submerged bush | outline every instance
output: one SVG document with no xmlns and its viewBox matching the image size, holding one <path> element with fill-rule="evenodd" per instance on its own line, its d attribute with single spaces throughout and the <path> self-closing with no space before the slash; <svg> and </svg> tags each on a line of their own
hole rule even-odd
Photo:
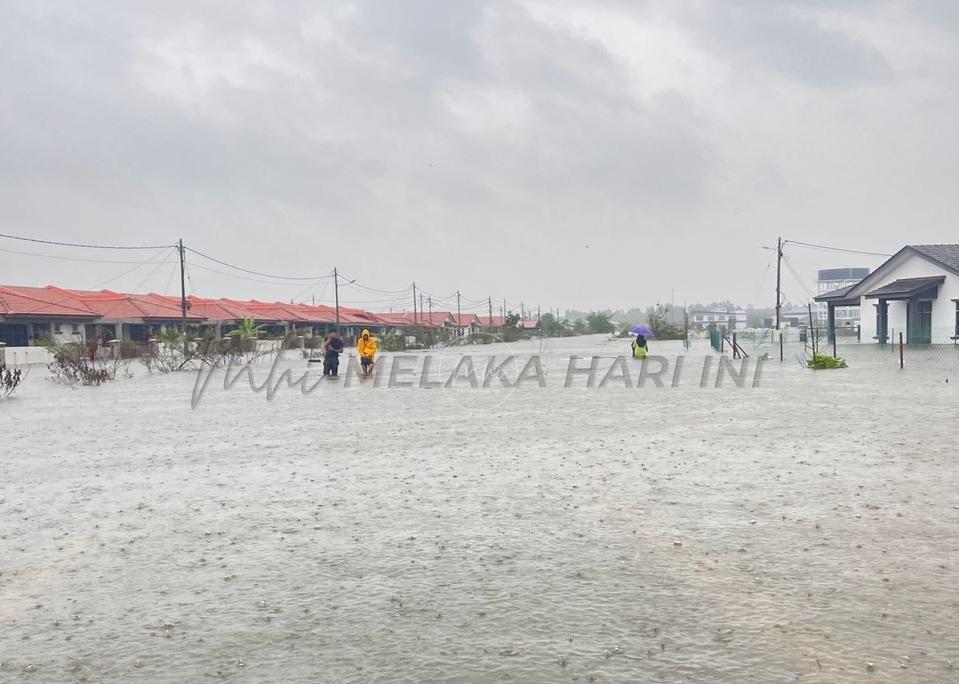
<svg viewBox="0 0 959 684">
<path fill-rule="evenodd" d="M 847 364 L 845 360 L 840 357 L 836 357 L 818 354 L 814 354 L 809 362 L 807 362 L 807 367 L 813 369 L 826 369 L 847 368 Z"/>
<path fill-rule="evenodd" d="M 103 358 L 98 355 L 96 345 L 88 346 L 72 343 L 56 343 L 47 347 L 55 359 L 48 365 L 53 381 L 72 386 L 82 385 L 87 386 L 96 386 L 115 379 L 118 371 L 126 368 L 126 363 L 119 358 Z"/>
<path fill-rule="evenodd" d="M 24 377 L 20 369 L 8 369 L 5 363 L 0 362 L 0 399 L 8 397 L 14 392 L 21 383 Z"/>
</svg>

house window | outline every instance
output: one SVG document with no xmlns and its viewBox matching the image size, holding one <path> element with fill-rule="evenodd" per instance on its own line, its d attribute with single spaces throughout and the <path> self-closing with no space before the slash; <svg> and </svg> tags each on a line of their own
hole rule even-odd
<svg viewBox="0 0 959 684">
<path fill-rule="evenodd" d="M 55 324 L 54 327 L 54 332 L 57 336 L 58 335 L 62 334 L 62 328 L 60 324 Z"/>
</svg>

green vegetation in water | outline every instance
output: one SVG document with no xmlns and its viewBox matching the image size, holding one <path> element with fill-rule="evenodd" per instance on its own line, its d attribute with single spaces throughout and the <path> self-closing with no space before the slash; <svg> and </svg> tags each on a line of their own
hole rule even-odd
<svg viewBox="0 0 959 684">
<path fill-rule="evenodd" d="M 845 360 L 840 357 L 836 357 L 818 354 L 814 354 L 811 359 L 807 363 L 807 367 L 813 369 L 826 369 L 847 368 L 847 364 Z"/>
</svg>

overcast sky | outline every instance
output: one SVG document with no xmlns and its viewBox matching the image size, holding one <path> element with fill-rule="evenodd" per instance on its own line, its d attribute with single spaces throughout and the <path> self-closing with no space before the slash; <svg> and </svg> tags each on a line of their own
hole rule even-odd
<svg viewBox="0 0 959 684">
<path fill-rule="evenodd" d="M 334 268 L 370 287 L 393 292 L 415 281 L 438 296 L 460 289 L 466 297 L 563 308 L 601 308 L 731 298 L 744 305 L 772 305 L 774 273 L 767 269 L 776 237 L 888 253 L 907 243 L 959 242 L 959 4 L 953 0 L 905 2 L 829 1 L 796 3 L 515 0 L 388 0 L 317 2 L 4 2 L 0 52 L 0 232 L 58 240 L 119 244 L 168 244 L 181 237 L 193 248 L 252 270 L 298 276 L 324 275 Z M 68 261 L 0 251 L 0 282 L 175 291 L 175 265 Z M 191 255 L 190 288 L 199 294 L 280 299 L 330 298 L 323 281 L 276 284 L 229 277 L 199 267 L 227 270 Z M 876 265 L 881 259 L 790 248 L 790 264 L 812 289 L 817 267 Z M 168 260 L 165 255 L 64 250 L 0 240 L 1 249 L 111 261 Z M 398 294 L 377 294 L 345 287 L 344 300 L 373 310 L 402 307 Z M 802 302 L 808 295 L 787 270 L 785 297 Z"/>
</svg>

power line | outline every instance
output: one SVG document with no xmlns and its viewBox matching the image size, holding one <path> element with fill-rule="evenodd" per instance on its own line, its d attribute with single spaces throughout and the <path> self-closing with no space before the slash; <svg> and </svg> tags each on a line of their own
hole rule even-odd
<svg viewBox="0 0 959 684">
<path fill-rule="evenodd" d="M 175 274 L 177 269 L 176 265 L 173 267 L 161 293 L 162 294 L 167 294 L 169 291 L 169 287 Z"/>
<path fill-rule="evenodd" d="M 324 279 L 324 280 L 311 283 L 302 289 L 296 292 L 296 294 L 291 298 L 296 301 L 301 300 L 305 294 L 314 299 L 316 298 L 316 293 L 322 286 L 325 292 L 325 289 L 329 284 L 329 279 Z"/>
<path fill-rule="evenodd" d="M 96 249 L 135 250 L 155 250 L 173 246 L 173 245 L 137 246 L 102 245 L 53 241 L 0 233 L 0 238 L 4 238 L 41 244 L 81 248 Z"/>
<path fill-rule="evenodd" d="M 806 293 L 810 299 L 814 298 L 815 294 L 811 289 L 807 287 L 801 276 L 797 272 L 792 265 L 789 258 L 784 256 L 783 261 L 787 268 L 800 286 Z"/>
<path fill-rule="evenodd" d="M 170 246 L 165 248 L 161 248 L 163 251 L 156 254 L 145 261 L 138 264 L 132 268 L 122 272 L 118 275 L 96 284 L 88 289 L 92 290 L 96 290 L 133 272 L 146 265 L 153 263 L 155 259 L 169 255 L 170 251 L 174 247 Z M 160 264 L 167 263 L 171 263 L 161 261 Z"/>
<path fill-rule="evenodd" d="M 191 294 L 196 295 L 197 291 L 193 283 L 191 274 L 190 269 L 192 265 L 188 263 L 185 263 L 185 270 L 187 279 L 189 283 Z"/>
<path fill-rule="evenodd" d="M 1 238 L 39 244 L 73 248 L 109 250 L 154 250 L 161 252 L 142 262 L 92 259 L 1 249 L 0 252 L 69 261 L 112 264 L 133 264 L 133 267 L 96 285 L 93 289 L 106 285 L 148 265 L 154 266 L 138 287 L 146 283 L 163 264 L 177 264 L 179 261 L 155 260 L 169 255 L 168 249 L 178 249 L 177 245 L 110 245 L 48 240 L 19 235 L 0 233 Z M 230 269 L 269 280 L 249 278 L 193 263 L 194 267 L 223 276 L 270 285 L 284 285 L 288 281 L 309 281 L 308 286 L 299 292 L 312 290 L 314 294 L 322 284 L 324 293 L 332 275 L 312 276 L 288 276 L 268 273 L 242 267 L 202 252 L 191 247 L 183 247 L 197 256 Z M 353 280 L 343 285 L 386 297 L 355 300 L 355 304 L 373 304 L 381 306 L 403 305 L 407 303 L 406 288 L 393 290 L 370 287 Z M 461 296 L 461 307 L 467 310 L 487 308 L 488 299 L 475 299 Z M 422 293 L 439 304 L 451 306 L 457 294 L 439 296 L 422 290 Z M 187 273 L 191 289 L 196 292 L 191 275 Z"/>
<path fill-rule="evenodd" d="M 770 270 L 772 261 L 772 257 L 770 257 L 765 270 L 758 289 L 756 297 L 753 304 L 754 306 L 758 303 L 760 298 L 761 298 L 764 284 Z"/>
<path fill-rule="evenodd" d="M 92 259 L 77 257 L 71 257 L 55 255 L 51 255 L 34 252 L 15 250 L 4 249 L 0 248 L 0 252 L 22 255 L 33 256 L 41 258 L 53 259 L 67 261 L 110 264 L 142 264 L 142 262 L 127 260 L 114 260 Z M 168 263 L 177 263 L 173 261 Z"/>
<path fill-rule="evenodd" d="M 266 273 L 243 268 L 208 255 L 190 247 L 184 249 L 201 257 L 232 269 L 259 276 L 269 278 L 280 280 L 303 281 L 317 281 L 326 278 L 331 278 L 331 275 L 302 277 L 303 276 L 285 276 Z"/>
<path fill-rule="evenodd" d="M 150 279 L 165 262 L 158 262 L 155 266 L 144 278 L 134 289 L 134 292 L 138 292 L 146 283 Z"/>
<path fill-rule="evenodd" d="M 789 244 L 807 248 L 818 249 L 828 251 L 874 256 L 887 257 L 893 256 L 890 254 L 840 248 L 799 241 L 789 240 L 783 240 L 784 244 Z"/>
<path fill-rule="evenodd" d="M 351 279 L 340 273 L 340 277 L 344 279 L 343 287 L 347 287 L 351 286 L 374 293 L 381 294 L 396 295 L 405 294 L 408 288 L 404 288 L 396 290 L 386 290 L 369 287 L 357 282 L 356 279 Z"/>
<path fill-rule="evenodd" d="M 247 277 L 239 274 L 229 273 L 192 262 L 192 266 L 201 270 L 227 277 L 246 281 L 272 285 L 276 286 L 291 287 L 291 283 L 287 282 L 279 282 L 260 279 Z M 193 251 L 187 247 L 187 251 Z"/>
</svg>

